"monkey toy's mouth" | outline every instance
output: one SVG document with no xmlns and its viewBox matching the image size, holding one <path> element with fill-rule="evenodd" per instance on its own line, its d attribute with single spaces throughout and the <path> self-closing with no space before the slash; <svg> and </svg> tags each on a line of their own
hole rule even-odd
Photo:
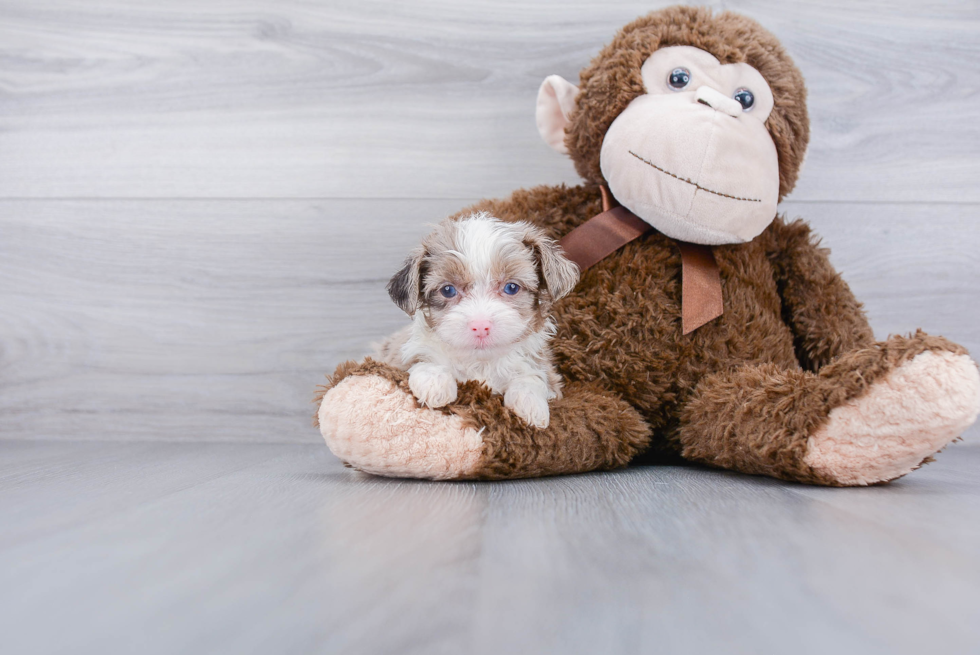
<svg viewBox="0 0 980 655">
<path fill-rule="evenodd" d="M 629 149 L 629 154 L 644 163 L 658 171 L 680 181 L 693 186 L 697 189 L 708 193 L 727 198 L 740 201 L 761 203 L 762 199 L 746 198 L 740 197 L 717 191 L 701 186 L 697 182 L 684 178 L 661 167 L 642 157 Z"/>
</svg>

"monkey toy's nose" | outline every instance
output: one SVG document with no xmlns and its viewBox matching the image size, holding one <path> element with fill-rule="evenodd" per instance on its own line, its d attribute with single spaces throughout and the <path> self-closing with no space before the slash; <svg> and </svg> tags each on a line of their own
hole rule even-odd
<svg viewBox="0 0 980 655">
<path fill-rule="evenodd" d="M 708 86 L 700 86 L 696 91 L 695 98 L 698 102 L 706 105 L 717 111 L 736 117 L 742 114 L 743 110 L 742 105 L 737 101 L 724 95 L 718 91 Z"/>
</svg>

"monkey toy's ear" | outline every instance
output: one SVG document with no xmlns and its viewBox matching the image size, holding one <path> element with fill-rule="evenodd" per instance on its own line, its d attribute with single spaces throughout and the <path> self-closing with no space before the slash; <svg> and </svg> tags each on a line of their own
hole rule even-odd
<svg viewBox="0 0 980 655">
<path fill-rule="evenodd" d="M 424 248 L 420 247 L 409 256 L 404 265 L 389 281 L 387 289 L 392 300 L 397 306 L 412 317 L 421 305 L 421 287 L 422 267 L 426 252 Z"/>
<path fill-rule="evenodd" d="M 565 136 L 565 129 L 575 105 L 575 100 L 579 92 L 579 88 L 558 75 L 551 75 L 544 80 L 539 89 L 536 108 L 536 121 L 539 132 L 546 143 L 560 153 L 567 154 L 567 149 L 564 142 Z"/>
</svg>

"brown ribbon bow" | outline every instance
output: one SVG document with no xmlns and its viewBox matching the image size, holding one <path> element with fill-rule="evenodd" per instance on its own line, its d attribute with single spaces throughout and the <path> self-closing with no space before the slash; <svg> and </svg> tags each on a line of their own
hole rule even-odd
<svg viewBox="0 0 980 655">
<path fill-rule="evenodd" d="M 600 188 L 602 193 L 603 211 L 577 227 L 561 239 L 560 243 L 567 257 L 576 263 L 583 272 L 620 248 L 652 230 L 651 226 L 615 201 L 605 185 Z M 674 240 L 680 250 L 682 266 L 682 333 L 686 335 L 723 314 L 724 309 L 720 273 L 710 246 L 696 244 Z"/>
</svg>

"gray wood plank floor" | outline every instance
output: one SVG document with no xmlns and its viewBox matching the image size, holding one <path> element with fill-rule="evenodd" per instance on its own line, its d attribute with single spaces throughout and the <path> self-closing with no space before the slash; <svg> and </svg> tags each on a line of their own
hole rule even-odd
<svg viewBox="0 0 980 655">
<path fill-rule="evenodd" d="M 980 446 L 952 446 L 936 462 L 892 485 L 867 489 L 818 489 L 697 468 L 661 467 L 511 483 L 432 483 L 375 479 L 343 468 L 319 446 L 299 444 L 36 443 L 0 441 L 0 628 L 6 653 L 273 653 L 314 652 L 347 653 L 969 653 L 980 645 L 980 472 Z"/>
<path fill-rule="evenodd" d="M 538 184 L 578 182 L 571 165 L 539 142 L 532 117 L 535 92 L 543 76 L 556 72 L 571 80 L 620 25 L 666 2 L 566 0 L 364 1 L 227 0 L 223 3 L 0 0 L 0 651 L 14 653 L 334 652 L 341 653 L 775 653 L 980 652 L 980 428 L 928 466 L 893 485 L 859 490 L 818 489 L 702 469 L 665 467 L 500 484 L 435 484 L 372 478 L 341 468 L 310 425 L 312 391 L 323 375 L 405 321 L 383 292 L 385 281 L 431 223 L 476 199 Z M 813 138 L 801 182 L 782 210 L 810 221 L 866 308 L 879 337 L 923 328 L 980 351 L 980 67 L 980 6 L 974 1 L 717 0 L 708 4 L 753 15 L 781 38 L 808 80 Z"/>
</svg>

